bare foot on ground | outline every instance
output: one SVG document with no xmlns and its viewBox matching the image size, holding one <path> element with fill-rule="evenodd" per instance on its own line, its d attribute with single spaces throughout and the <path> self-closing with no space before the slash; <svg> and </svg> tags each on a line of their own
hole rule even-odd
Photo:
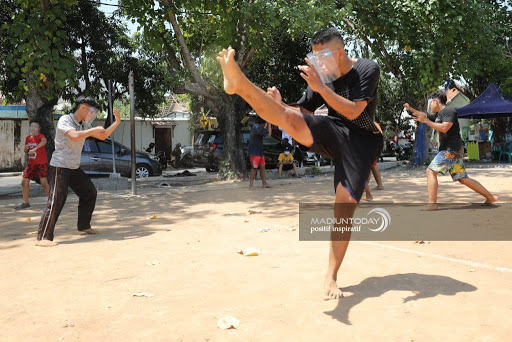
<svg viewBox="0 0 512 342">
<path fill-rule="evenodd" d="M 342 292 L 339 288 L 335 280 L 330 277 L 326 276 L 324 283 L 324 301 L 339 299 L 343 297 L 343 293 Z"/>
<path fill-rule="evenodd" d="M 487 200 L 483 203 L 486 205 L 490 205 L 498 201 L 498 197 L 493 195 L 492 196 L 491 198 L 487 198 Z"/>
<path fill-rule="evenodd" d="M 440 208 L 438 208 L 438 204 L 436 203 L 430 203 L 425 207 L 425 211 L 436 211 Z"/>
<path fill-rule="evenodd" d="M 58 243 L 48 240 L 44 239 L 46 240 L 38 240 L 35 245 L 41 247 L 53 247 L 58 245 Z"/>
<path fill-rule="evenodd" d="M 99 234 L 99 231 L 96 230 L 91 228 L 90 229 L 82 230 L 79 232 L 92 235 Z"/>
</svg>

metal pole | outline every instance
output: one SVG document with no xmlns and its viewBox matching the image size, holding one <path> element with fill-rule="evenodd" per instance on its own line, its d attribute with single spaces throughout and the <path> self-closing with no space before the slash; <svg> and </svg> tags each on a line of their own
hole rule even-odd
<svg viewBox="0 0 512 342">
<path fill-rule="evenodd" d="M 109 102 L 109 109 L 110 123 L 112 124 L 114 123 L 113 118 L 113 101 L 112 86 L 112 82 L 110 79 L 108 82 Z M 116 175 L 116 171 L 115 154 L 114 139 L 114 135 L 113 132 L 111 136 L 112 150 L 112 155 L 113 171 L 113 175 Z"/>
<path fill-rule="evenodd" d="M 136 148 L 135 137 L 135 110 L 134 87 L 134 74 L 132 70 L 129 74 L 129 85 L 130 107 L 130 125 L 131 147 L 131 191 L 134 196 L 136 193 L 136 151 L 135 153 Z"/>
</svg>

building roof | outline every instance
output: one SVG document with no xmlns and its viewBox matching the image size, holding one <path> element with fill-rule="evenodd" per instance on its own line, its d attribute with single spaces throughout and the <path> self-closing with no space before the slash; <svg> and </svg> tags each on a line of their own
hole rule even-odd
<svg viewBox="0 0 512 342">
<path fill-rule="evenodd" d="M 28 118 L 28 116 L 26 110 L 25 111 L 26 106 L 22 105 L 9 105 L 7 106 L 0 106 L 0 118 Z"/>
</svg>

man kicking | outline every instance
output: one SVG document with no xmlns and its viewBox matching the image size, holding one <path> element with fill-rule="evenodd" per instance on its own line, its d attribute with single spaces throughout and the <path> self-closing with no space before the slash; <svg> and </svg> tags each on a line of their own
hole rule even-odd
<svg viewBox="0 0 512 342">
<path fill-rule="evenodd" d="M 439 90 L 431 95 L 431 102 L 430 106 L 431 112 L 436 114 L 432 116 L 412 108 L 407 102 L 403 107 L 412 113 L 416 121 L 423 123 L 440 132 L 439 137 L 440 141 L 439 152 L 428 167 L 426 172 L 427 176 L 428 198 L 429 201 L 428 210 L 437 210 L 437 195 L 438 187 L 437 174 L 440 173 L 444 175 L 448 172 L 454 181 L 458 181 L 486 198 L 485 204 L 491 204 L 497 201 L 499 198 L 493 195 L 477 181 L 468 177 L 463 161 L 464 151 L 456 109 L 450 107 L 446 107 L 447 98 L 446 94 L 443 90 Z"/>
<path fill-rule="evenodd" d="M 49 247 L 57 245 L 53 240 L 55 226 L 61 211 L 66 201 L 69 186 L 79 198 L 77 230 L 87 234 L 98 234 L 96 230 L 92 229 L 90 223 L 96 200 L 97 191 L 93 183 L 80 167 L 81 154 L 85 139 L 91 137 L 104 140 L 111 135 L 120 123 L 120 112 L 114 108 L 115 122 L 106 129 L 100 126 L 93 128 L 91 125 L 98 112 L 99 105 L 92 98 L 79 98 L 76 103 L 73 114 L 65 115 L 59 119 L 56 130 L 55 147 L 50 163 L 49 173 L 50 181 L 50 193 L 48 199 L 48 203 L 43 212 L 39 227 L 36 246 Z"/>
<path fill-rule="evenodd" d="M 217 58 L 223 70 L 225 93 L 239 95 L 252 106 L 256 113 L 266 121 L 283 128 L 287 132 L 299 143 L 334 160 L 335 168 L 334 186 L 335 192 L 335 218 L 352 218 L 356 205 L 361 197 L 372 165 L 381 152 L 383 140 L 382 134 L 374 123 L 377 90 L 380 70 L 375 62 L 365 59 L 352 59 L 347 56 L 344 47 L 344 43 L 340 32 L 333 28 L 319 30 L 312 38 L 312 56 L 305 59 L 307 65 L 299 66 L 301 77 L 307 82 L 308 87 L 304 95 L 297 104 L 300 108 L 288 106 L 283 103 L 279 92 L 274 86 L 265 92 L 251 83 L 241 71 L 234 59 L 235 51 L 230 47 L 221 51 Z M 332 232 L 329 255 L 329 265 L 324 281 L 324 300 L 342 298 L 342 293 L 337 284 L 337 275 L 349 243 L 350 232 Z M 310 115 L 324 103 L 328 106 L 329 116 Z"/>
</svg>

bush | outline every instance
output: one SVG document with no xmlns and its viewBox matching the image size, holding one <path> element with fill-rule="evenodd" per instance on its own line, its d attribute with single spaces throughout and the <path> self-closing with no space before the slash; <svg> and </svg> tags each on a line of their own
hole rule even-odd
<svg viewBox="0 0 512 342">
<path fill-rule="evenodd" d="M 317 166 L 315 165 L 310 168 L 310 174 L 315 175 L 315 176 L 321 174 L 321 169 Z"/>
<path fill-rule="evenodd" d="M 220 178 L 225 180 L 238 178 L 237 177 L 237 173 L 234 171 L 232 169 L 230 160 L 223 160 L 219 165 L 219 169 L 218 174 Z"/>
</svg>

